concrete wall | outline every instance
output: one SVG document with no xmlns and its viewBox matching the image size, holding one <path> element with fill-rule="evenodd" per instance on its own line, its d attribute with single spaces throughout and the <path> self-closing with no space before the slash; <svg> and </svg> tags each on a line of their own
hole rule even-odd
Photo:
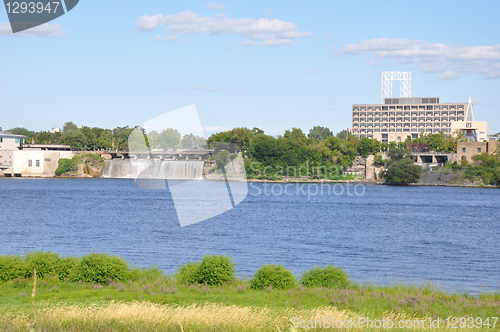
<svg viewBox="0 0 500 332">
<path fill-rule="evenodd" d="M 75 155 L 70 151 L 14 151 L 14 159 L 12 171 L 15 174 L 25 177 L 54 177 L 58 164 L 59 158 L 66 158 L 70 159 Z"/>
<path fill-rule="evenodd" d="M 466 159 L 469 163 L 473 163 L 472 156 L 480 154 L 487 151 L 490 155 L 496 152 L 500 145 L 498 141 L 489 141 L 487 142 L 457 142 L 457 161 L 459 162 L 462 160 Z"/>
<path fill-rule="evenodd" d="M 8 168 L 12 166 L 13 161 L 13 157 L 14 151 L 0 149 L 0 168 Z"/>
</svg>

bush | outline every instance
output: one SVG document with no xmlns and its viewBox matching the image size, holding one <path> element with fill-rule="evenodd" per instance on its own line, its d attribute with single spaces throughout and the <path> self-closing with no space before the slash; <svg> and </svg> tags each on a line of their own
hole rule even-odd
<svg viewBox="0 0 500 332">
<path fill-rule="evenodd" d="M 235 265 L 230 257 L 221 255 L 205 255 L 199 265 L 195 275 L 198 283 L 205 283 L 209 285 L 219 285 L 235 280 L 235 272 L 234 265 Z"/>
<path fill-rule="evenodd" d="M 229 256 L 217 255 L 205 255 L 201 262 L 188 263 L 180 267 L 176 274 L 177 280 L 182 283 L 216 285 L 220 285 L 235 280 L 235 273 L 234 264 Z"/>
<path fill-rule="evenodd" d="M 296 281 L 295 277 L 290 270 L 286 269 L 283 265 L 266 264 L 259 268 L 254 275 L 250 282 L 251 288 L 256 289 L 263 289 L 269 287 L 280 289 L 285 289 L 292 288 L 296 285 Z"/>
<path fill-rule="evenodd" d="M 422 170 L 422 166 L 415 165 L 413 160 L 408 158 L 403 158 L 403 159 L 391 162 L 388 167 L 386 174 L 386 184 L 407 184 L 414 183 L 419 181 Z"/>
<path fill-rule="evenodd" d="M 181 283 L 188 283 L 193 284 L 197 283 L 196 274 L 199 268 L 200 262 L 190 262 L 180 267 L 177 272 L 175 276 L 176 279 Z"/>
<path fill-rule="evenodd" d="M 25 255 L 26 267 L 26 277 L 31 278 L 33 275 L 34 269 L 36 269 L 38 277 L 42 278 L 48 275 L 58 275 L 62 272 L 63 268 L 61 263 L 63 259 L 57 253 L 38 251 L 33 251 Z"/>
<path fill-rule="evenodd" d="M 73 171 L 77 171 L 78 167 L 77 163 L 70 159 L 62 158 L 58 160 L 58 166 L 55 172 L 56 176 L 57 174 L 58 176 L 67 172 Z"/>
<path fill-rule="evenodd" d="M 26 273 L 26 262 L 18 256 L 14 256 L 6 255 L 4 256 L 0 256 L 0 281 L 5 281 L 12 280 L 18 278 L 24 278 Z"/>
<path fill-rule="evenodd" d="M 314 267 L 307 271 L 304 271 L 300 280 L 303 285 L 307 287 L 315 287 L 338 288 L 344 288 L 348 286 L 349 282 L 347 273 L 341 269 L 332 265 L 328 265 L 324 268 L 320 267 L 321 266 Z"/>
<path fill-rule="evenodd" d="M 106 254 L 92 253 L 81 258 L 74 274 L 69 278 L 73 281 L 79 281 L 92 282 L 100 284 L 106 284 L 110 281 L 123 281 L 128 279 L 130 274 L 129 266 L 127 262 L 121 258 L 116 256 L 110 256 Z"/>
</svg>

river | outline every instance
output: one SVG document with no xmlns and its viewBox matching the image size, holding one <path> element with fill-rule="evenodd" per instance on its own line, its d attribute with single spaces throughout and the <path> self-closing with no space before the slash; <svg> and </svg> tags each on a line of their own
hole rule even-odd
<svg viewBox="0 0 500 332">
<path fill-rule="evenodd" d="M 238 276 L 249 277 L 261 265 L 267 263 L 283 264 L 298 275 L 311 266 L 333 264 L 346 270 L 355 282 L 383 284 L 403 283 L 420 285 L 429 282 L 445 291 L 477 294 L 483 291 L 500 291 L 500 190 L 485 188 L 467 188 L 330 184 L 321 186 L 317 184 L 281 184 L 249 183 L 249 195 L 233 209 L 205 221 L 180 228 L 169 190 L 151 190 L 140 188 L 131 179 L 49 179 L 1 178 L 0 183 L 2 198 L 0 209 L 0 254 L 23 254 L 28 251 L 41 250 L 57 252 L 63 256 L 82 255 L 95 251 L 121 256 L 135 266 L 144 267 L 156 264 L 167 273 L 173 273 L 181 265 L 190 261 L 199 261 L 204 254 L 225 254 L 234 259 Z"/>
</svg>

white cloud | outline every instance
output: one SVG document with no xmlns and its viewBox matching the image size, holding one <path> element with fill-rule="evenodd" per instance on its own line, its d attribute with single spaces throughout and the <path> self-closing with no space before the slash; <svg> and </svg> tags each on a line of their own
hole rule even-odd
<svg viewBox="0 0 500 332">
<path fill-rule="evenodd" d="M 153 39 L 153 40 L 157 40 L 172 41 L 177 41 L 180 40 L 176 37 L 178 36 L 173 35 L 162 37 L 160 35 L 156 35 Z"/>
<path fill-rule="evenodd" d="M 209 133 L 217 132 L 221 132 L 231 130 L 228 128 L 215 126 L 213 127 L 204 126 L 203 128 L 202 126 L 203 131 Z"/>
<path fill-rule="evenodd" d="M 223 91 L 222 89 L 218 89 L 205 87 L 196 85 L 193 85 L 189 87 L 192 89 L 199 90 L 207 92 L 218 92 Z"/>
<path fill-rule="evenodd" d="M 207 4 L 206 7 L 213 10 L 222 10 L 224 9 L 224 5 L 216 2 L 211 2 Z"/>
<path fill-rule="evenodd" d="M 146 15 L 140 17 L 137 21 L 137 28 L 141 31 L 150 31 L 164 25 L 168 31 L 184 34 L 194 34 L 199 33 L 207 35 L 213 35 L 229 33 L 237 34 L 248 39 L 238 44 L 248 46 L 274 46 L 293 45 L 295 39 L 314 36 L 311 32 L 300 32 L 295 24 L 277 19 L 268 19 L 262 18 L 257 20 L 248 18 L 232 19 L 223 14 L 219 14 L 212 17 L 202 17 L 190 11 L 186 11 L 180 13 L 166 16 L 162 14 L 158 14 L 151 16 Z"/>
<path fill-rule="evenodd" d="M 14 34 L 9 23 L 0 22 L 0 35 L 23 36 L 37 36 L 54 37 L 58 37 L 62 35 L 62 29 L 60 25 L 56 23 L 50 24 L 49 23 L 40 25 L 27 30 L 21 31 Z"/>
<path fill-rule="evenodd" d="M 435 44 L 417 40 L 413 41 L 402 39 L 379 38 L 379 39 L 366 40 L 360 43 L 348 44 L 343 48 L 342 53 L 354 55 L 359 54 L 374 55 L 368 59 L 368 64 L 377 64 L 380 60 L 389 59 L 393 59 L 400 64 L 408 64 L 421 69 L 422 71 L 430 73 L 439 73 L 438 78 L 445 79 L 452 79 L 460 76 L 474 74 L 479 74 L 486 78 L 500 78 L 500 45 L 488 46 L 449 46 L 442 44 Z"/>
</svg>

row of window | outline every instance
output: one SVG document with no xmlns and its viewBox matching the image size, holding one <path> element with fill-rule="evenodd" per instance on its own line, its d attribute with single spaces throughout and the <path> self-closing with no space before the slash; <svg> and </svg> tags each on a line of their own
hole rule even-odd
<svg viewBox="0 0 500 332">
<path fill-rule="evenodd" d="M 463 111 L 429 111 L 397 112 L 365 112 L 353 111 L 353 116 L 370 116 L 368 117 L 377 116 L 437 116 L 446 115 L 444 116 L 451 115 L 463 115 L 466 113 Z"/>
<path fill-rule="evenodd" d="M 460 110 L 465 108 L 466 104 L 456 104 L 454 105 L 417 105 L 395 106 L 369 105 L 363 106 L 353 106 L 353 110 L 366 110 L 370 111 L 375 110 L 449 110 L 458 109 Z"/>
<path fill-rule="evenodd" d="M 360 123 L 353 123 L 353 128 L 362 127 L 393 127 L 391 128 L 400 127 L 451 127 L 451 123 L 447 122 L 449 123 L 444 122 L 442 123 L 428 122 L 426 123 L 394 123 Z"/>
<path fill-rule="evenodd" d="M 28 160 L 28 167 L 33 167 L 33 160 L 29 159 L 31 160 Z M 35 163 L 36 167 L 40 167 L 40 160 L 35 160 Z"/>
<path fill-rule="evenodd" d="M 353 122 L 390 122 L 413 122 L 436 121 L 464 121 L 464 117 L 422 117 L 418 118 L 353 118 Z M 471 127 L 470 123 L 468 123 L 469 127 Z"/>
<path fill-rule="evenodd" d="M 477 152 L 479 155 L 482 151 L 482 148 L 480 147 L 477 148 Z M 463 147 L 462 150 L 463 153 L 466 153 L 467 151 L 466 147 Z"/>
<path fill-rule="evenodd" d="M 444 128 L 443 129 L 435 128 L 418 129 L 412 128 L 413 129 L 407 128 L 386 128 L 378 129 L 380 128 L 370 129 L 365 129 L 361 128 L 363 129 L 359 129 L 354 133 L 383 133 L 387 132 L 392 133 L 397 133 L 401 132 L 408 133 L 412 132 L 415 133 L 424 132 L 433 133 L 431 132 L 437 133 L 442 132 L 446 133 L 450 133 L 452 129 Z"/>
</svg>

